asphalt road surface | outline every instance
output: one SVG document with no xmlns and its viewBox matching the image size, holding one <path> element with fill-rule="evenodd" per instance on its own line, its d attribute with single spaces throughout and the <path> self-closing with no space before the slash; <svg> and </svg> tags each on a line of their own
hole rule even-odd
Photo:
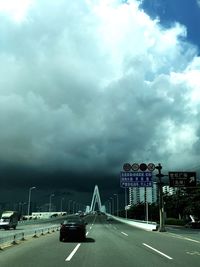
<svg viewBox="0 0 200 267">
<path fill-rule="evenodd" d="M 87 228 L 87 239 L 83 242 L 79 242 L 75 240 L 70 242 L 59 242 L 59 232 L 58 232 L 35 239 L 24 241 L 20 244 L 4 250 L 0 252 L 0 267 L 36 267 L 60 267 L 64 266 L 77 267 L 161 267 L 170 266 L 192 267 L 200 266 L 200 238 L 199 231 L 188 230 L 182 230 L 178 228 L 169 228 L 168 231 L 163 233 L 143 230 L 114 221 L 110 222 L 106 221 L 106 216 L 102 215 L 97 215 L 93 216 L 89 216 L 85 219 L 88 223 Z"/>
</svg>

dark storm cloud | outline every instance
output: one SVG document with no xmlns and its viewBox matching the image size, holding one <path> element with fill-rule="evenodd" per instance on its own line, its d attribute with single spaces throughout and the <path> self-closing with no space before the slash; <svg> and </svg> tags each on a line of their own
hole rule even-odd
<svg viewBox="0 0 200 267">
<path fill-rule="evenodd" d="M 130 5 L 119 5 L 119 1 L 86 1 L 34 1 L 24 18 L 16 22 L 10 14 L 1 16 L 0 31 L 0 87 L 0 147 L 1 185 L 6 188 L 13 186 L 27 188 L 34 185 L 43 188 L 90 192 L 96 183 L 108 190 L 118 186 L 118 175 L 124 162 L 163 162 L 167 169 L 182 166 L 186 158 L 191 162 L 197 162 L 199 156 L 191 150 L 199 139 L 197 118 L 200 110 L 199 105 L 198 82 L 200 61 L 197 55 L 197 49 L 185 41 L 186 31 L 184 26 L 177 24 L 168 29 L 163 29 L 143 12 L 139 11 L 137 1 L 130 1 Z"/>
</svg>

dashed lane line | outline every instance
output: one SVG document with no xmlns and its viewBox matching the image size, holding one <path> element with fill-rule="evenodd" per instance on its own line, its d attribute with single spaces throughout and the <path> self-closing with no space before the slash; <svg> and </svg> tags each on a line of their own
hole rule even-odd
<svg viewBox="0 0 200 267">
<path fill-rule="evenodd" d="M 158 253 L 167 258 L 171 260 L 174 259 L 169 256 L 154 248 L 144 243 L 143 244 L 143 245 Z"/>
<path fill-rule="evenodd" d="M 80 247 L 81 243 L 78 243 L 74 249 L 70 254 L 65 260 L 66 261 L 70 261 L 78 249 Z"/>
<path fill-rule="evenodd" d="M 129 235 L 123 232 L 121 232 L 123 235 L 127 236 Z"/>
<path fill-rule="evenodd" d="M 66 261 L 70 261 L 75 254 L 79 248 L 81 244 L 82 243 L 78 243 L 71 253 L 70 254 L 65 260 Z M 86 237 L 89 233 L 88 231 L 86 234 Z"/>
</svg>

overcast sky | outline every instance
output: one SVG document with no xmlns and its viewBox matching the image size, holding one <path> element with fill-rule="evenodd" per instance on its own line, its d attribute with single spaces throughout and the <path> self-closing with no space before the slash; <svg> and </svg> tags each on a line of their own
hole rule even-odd
<svg viewBox="0 0 200 267">
<path fill-rule="evenodd" d="M 75 192 L 92 193 L 95 184 L 99 185 L 101 191 L 117 191 L 119 186 L 119 173 L 124 162 L 137 163 L 145 162 L 162 163 L 163 171 L 184 170 L 200 165 L 200 59 L 199 55 L 200 43 L 199 31 L 200 21 L 200 3 L 196 0 L 173 0 L 170 6 L 165 0 L 148 1 L 96 0 L 57 1 L 41 0 L 0 0 L 0 202 L 18 193 L 24 192 L 26 198 L 29 186 L 37 186 L 37 192 Z"/>
</svg>

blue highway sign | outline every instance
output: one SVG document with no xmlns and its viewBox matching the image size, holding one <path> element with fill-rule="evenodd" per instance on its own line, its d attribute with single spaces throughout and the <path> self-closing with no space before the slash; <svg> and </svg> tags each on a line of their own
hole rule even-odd
<svg viewBox="0 0 200 267">
<path fill-rule="evenodd" d="M 129 172 L 121 171 L 120 176 L 120 186 L 124 188 L 135 187 L 152 187 L 152 172 Z"/>
</svg>

